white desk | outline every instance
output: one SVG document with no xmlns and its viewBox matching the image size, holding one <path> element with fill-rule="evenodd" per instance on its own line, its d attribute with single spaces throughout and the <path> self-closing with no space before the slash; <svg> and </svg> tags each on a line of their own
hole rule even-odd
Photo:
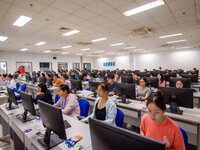
<svg viewBox="0 0 200 150">
<path fill-rule="evenodd" d="M 184 129 L 188 135 L 189 141 L 190 144 L 197 145 L 197 149 L 200 150 L 200 109 L 194 109 L 182 108 L 181 106 L 181 110 L 184 110 L 183 115 L 179 115 L 170 113 L 166 113 L 166 115 L 173 119 L 178 125 L 180 127 Z M 140 126 L 142 116 L 146 113 L 146 104 L 136 100 L 129 100 L 132 102 L 128 104 L 117 103 L 117 107 L 121 109 L 124 113 L 124 122 L 128 123 L 132 125 Z M 80 98 L 84 98 L 88 100 L 91 106 L 94 106 L 94 102 L 96 98 L 92 97 L 91 96 L 92 92 L 90 91 L 78 91 L 80 92 L 76 95 L 80 97 Z M 116 96 L 112 96 L 111 98 L 117 102 L 119 100 L 116 100 Z"/>
<path fill-rule="evenodd" d="M 5 123 L 1 125 L 4 127 L 6 122 L 12 130 L 11 143 L 12 150 L 13 149 L 24 149 L 26 148 L 32 150 L 32 149 L 36 149 L 40 150 L 45 149 L 36 141 L 40 138 L 36 133 L 38 132 L 37 128 L 43 130 L 42 133 L 45 131 L 43 126 L 42 121 L 38 121 L 34 120 L 24 123 L 23 123 L 15 117 L 17 116 L 15 115 L 23 113 L 23 107 L 21 106 L 17 109 L 8 111 L 5 107 L 5 104 L 0 106 L 0 112 L 1 116 L 5 122 Z M 78 143 L 81 143 L 84 147 L 84 149 L 87 149 L 91 147 L 91 140 L 90 136 L 89 125 L 81 122 L 74 118 L 68 117 L 70 116 L 63 115 L 63 119 L 68 121 L 71 126 L 70 128 L 66 129 L 66 134 L 68 139 L 69 138 L 79 135 L 83 137 L 83 139 Z M 52 150 L 56 150 L 69 149 L 65 143 L 65 141 L 57 146 L 52 149 Z M 32 131 L 27 133 L 24 133 L 25 129 L 26 131 L 28 129 L 32 129 Z M 9 115 L 10 113 L 14 113 L 13 115 Z"/>
</svg>

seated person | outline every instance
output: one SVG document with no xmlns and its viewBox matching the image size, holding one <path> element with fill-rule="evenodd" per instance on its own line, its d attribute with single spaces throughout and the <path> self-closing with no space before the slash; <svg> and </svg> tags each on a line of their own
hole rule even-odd
<svg viewBox="0 0 200 150">
<path fill-rule="evenodd" d="M 86 123 L 88 122 L 88 118 L 94 118 L 102 121 L 112 125 L 115 125 L 115 120 L 117 113 L 117 109 L 116 104 L 113 100 L 108 97 L 109 86 L 108 83 L 100 83 L 97 88 L 97 91 L 98 97 L 95 101 L 92 114 L 85 118 L 86 119 L 81 120 Z"/>
<path fill-rule="evenodd" d="M 38 92 L 36 98 L 34 99 L 33 100 L 34 103 L 37 104 L 37 101 L 40 100 L 50 104 L 53 104 L 53 101 L 51 93 L 47 88 L 46 84 L 44 83 L 42 83 L 38 85 Z"/>
<path fill-rule="evenodd" d="M 60 96 L 60 98 L 56 104 L 53 105 L 60 108 L 61 108 L 63 114 L 73 117 L 79 117 L 80 115 L 80 109 L 77 97 L 75 94 L 70 93 L 70 90 L 68 86 L 64 84 L 63 84 L 58 87 L 58 96 Z"/>
<path fill-rule="evenodd" d="M 53 83 L 53 86 L 58 86 L 62 84 L 62 83 L 58 75 L 59 74 L 54 74 L 54 79 L 52 83 Z"/>
<path fill-rule="evenodd" d="M 121 78 L 118 72 L 116 72 L 114 82 L 119 83 L 121 83 Z"/>
<path fill-rule="evenodd" d="M 6 76 L 8 75 L 4 74 L 1 76 L 0 86 L 6 86 L 8 83 L 8 79 L 7 81 Z"/>
<path fill-rule="evenodd" d="M 40 73 L 36 73 L 35 75 L 36 77 L 36 81 L 39 82 Z"/>
<path fill-rule="evenodd" d="M 158 80 L 158 86 L 161 87 L 165 87 L 165 81 L 162 74 L 160 72 L 157 76 Z"/>
<path fill-rule="evenodd" d="M 131 73 L 134 80 L 135 72 L 134 71 L 131 72 Z"/>
<path fill-rule="evenodd" d="M 134 75 L 133 84 L 137 85 L 136 86 L 140 84 L 139 80 L 140 82 L 139 75 L 137 73 Z"/>
<path fill-rule="evenodd" d="M 180 79 L 176 81 L 176 88 L 183 88 L 184 84 L 183 85 L 183 80 Z"/>
<path fill-rule="evenodd" d="M 110 87 L 109 89 L 110 89 L 108 93 L 108 95 L 115 95 L 115 91 L 114 87 L 115 89 L 114 75 L 115 74 L 110 73 L 109 75 L 108 73 L 107 80 Z"/>
<path fill-rule="evenodd" d="M 166 144 L 166 149 L 175 150 L 185 150 L 184 139 L 183 141 L 183 136 L 179 128 L 175 122 L 165 115 L 164 114 L 166 111 L 166 107 L 165 98 L 161 90 L 159 90 L 154 94 L 153 98 L 149 99 L 146 104 L 148 109 L 148 114 L 146 114 L 142 117 L 140 129 L 140 133 L 145 136 L 152 138 L 159 141 L 167 143 Z"/>
<path fill-rule="evenodd" d="M 65 74 L 63 74 L 63 76 L 61 78 L 62 84 L 66 84 L 69 88 L 70 90 L 71 88 L 71 83 L 69 79 L 69 76 Z"/>
<path fill-rule="evenodd" d="M 140 87 L 139 85 L 136 89 L 136 99 L 147 100 L 149 98 L 150 94 L 151 93 L 149 88 L 146 86 L 147 82 L 147 79 L 144 77 L 140 79 Z"/>
<path fill-rule="evenodd" d="M 16 88 L 16 84 L 15 80 L 14 80 L 12 75 L 10 74 L 9 74 L 6 76 L 7 84 L 3 86 L 0 86 L 0 89 L 4 89 L 4 90 L 8 88 L 12 88 L 10 89 Z"/>
<path fill-rule="evenodd" d="M 87 79 L 87 74 L 85 73 L 81 74 L 83 75 L 83 81 L 88 81 L 90 79 Z"/>
</svg>

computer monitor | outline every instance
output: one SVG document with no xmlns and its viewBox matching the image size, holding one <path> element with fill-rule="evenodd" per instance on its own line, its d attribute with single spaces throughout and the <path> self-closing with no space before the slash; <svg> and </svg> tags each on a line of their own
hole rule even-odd
<svg viewBox="0 0 200 150">
<path fill-rule="evenodd" d="M 24 112 L 22 117 L 18 118 L 23 122 L 26 122 L 32 120 L 36 118 L 36 116 L 39 116 L 38 112 L 36 115 L 36 111 L 33 103 L 32 95 L 29 94 L 21 91 L 20 94 L 21 94 L 22 104 L 24 108 Z M 32 115 L 27 116 L 27 114 L 29 111 Z"/>
<path fill-rule="evenodd" d="M 150 74 L 152 77 L 157 77 L 157 74 L 159 73 L 151 71 Z"/>
<path fill-rule="evenodd" d="M 178 113 L 178 114 L 182 114 L 182 111 L 179 109 L 174 109 L 178 106 L 189 108 L 193 108 L 193 89 L 187 88 L 183 88 L 167 87 L 160 87 L 158 88 L 162 90 L 166 97 L 166 104 L 169 104 L 171 106 L 170 109 L 167 110 L 167 112 Z M 172 107 L 174 108 L 171 108 Z"/>
<path fill-rule="evenodd" d="M 150 74 L 148 74 L 145 72 L 140 72 L 139 75 L 141 77 L 150 77 Z"/>
<path fill-rule="evenodd" d="M 28 73 L 25 77 L 26 81 L 27 82 L 31 81 L 31 77 Z"/>
<path fill-rule="evenodd" d="M 47 87 L 49 87 L 53 85 L 52 83 L 53 81 L 52 77 L 48 77 L 47 79 L 46 77 L 47 83 Z"/>
<path fill-rule="evenodd" d="M 18 108 L 17 106 L 12 106 L 12 103 L 15 103 L 13 104 L 18 105 L 17 99 L 15 95 L 14 90 L 10 88 L 7 88 L 8 97 L 9 99 L 8 98 L 9 106 L 5 108 L 7 108 L 7 110 L 10 110 Z"/>
<path fill-rule="evenodd" d="M 90 133 L 91 137 L 92 149 L 97 150 L 130 150 L 134 149 L 139 150 L 165 150 L 165 143 L 153 139 L 139 134 L 116 126 L 110 125 L 106 123 L 99 120 L 97 120 L 93 118 L 89 118 L 89 123 Z"/>
<path fill-rule="evenodd" d="M 76 78 L 75 79 L 75 74 L 71 75 L 73 74 L 69 75 L 71 80 L 75 80 Z"/>
<path fill-rule="evenodd" d="M 14 74 L 14 79 L 17 79 L 18 78 L 18 74 Z"/>
<path fill-rule="evenodd" d="M 40 75 L 39 80 L 40 85 L 42 83 L 46 83 L 46 78 L 42 76 L 41 77 Z"/>
<path fill-rule="evenodd" d="M 94 92 L 93 98 L 94 96 L 96 99 L 97 95 L 97 91 L 96 93 L 97 86 L 102 82 L 95 82 L 89 81 L 89 86 L 92 92 Z"/>
<path fill-rule="evenodd" d="M 100 78 L 103 78 L 105 76 L 105 72 L 101 72 L 99 75 Z"/>
<path fill-rule="evenodd" d="M 133 77 L 131 76 L 121 76 L 121 79 L 122 83 L 126 83 L 133 84 Z"/>
<path fill-rule="evenodd" d="M 95 78 L 96 77 L 96 73 L 93 72 L 90 74 L 91 78 Z"/>
<path fill-rule="evenodd" d="M 170 77 L 170 74 L 162 74 L 164 79 L 164 80 L 168 82 Z"/>
<path fill-rule="evenodd" d="M 183 87 L 186 88 L 190 88 L 191 84 L 191 82 L 189 78 L 170 78 L 169 81 L 169 86 L 172 87 L 176 87 L 176 83 L 178 80 L 182 80 L 183 82 Z"/>
<path fill-rule="evenodd" d="M 198 83 L 198 75 L 196 74 L 189 75 L 187 74 L 182 74 L 182 78 L 190 78 L 191 80 L 191 82 L 196 83 Z"/>
<path fill-rule="evenodd" d="M 157 88 L 158 86 L 158 78 L 156 77 L 146 77 L 147 81 L 147 86 L 151 88 L 152 87 Z"/>
<path fill-rule="evenodd" d="M 123 76 L 132 76 L 132 74 L 130 73 L 125 73 L 127 74 L 123 74 Z"/>
<path fill-rule="evenodd" d="M 79 80 L 70 80 L 71 84 L 71 88 L 72 90 L 73 88 L 75 95 L 77 90 L 82 90 L 82 82 Z"/>
<path fill-rule="evenodd" d="M 56 107 L 49 104 L 45 102 L 38 100 L 38 103 L 41 117 L 44 127 L 46 127 L 46 131 L 44 137 L 37 140 L 45 149 L 49 149 L 63 142 L 63 141 L 67 139 L 63 118 L 62 114 L 61 109 L 57 108 Z M 53 133 L 55 134 L 51 134 L 51 131 L 55 132 Z"/>
<path fill-rule="evenodd" d="M 177 73 L 175 72 L 170 72 L 170 74 L 172 78 L 176 78 L 177 77 Z"/>
<path fill-rule="evenodd" d="M 134 84 L 118 83 L 116 83 L 115 86 L 116 91 L 116 95 L 117 95 L 123 100 L 118 102 L 122 103 L 126 103 L 126 104 L 130 102 L 126 100 L 126 98 L 131 99 L 136 99 L 135 86 Z"/>
<path fill-rule="evenodd" d="M 83 81 L 84 76 L 82 75 L 77 75 L 78 79 L 79 80 Z"/>
</svg>

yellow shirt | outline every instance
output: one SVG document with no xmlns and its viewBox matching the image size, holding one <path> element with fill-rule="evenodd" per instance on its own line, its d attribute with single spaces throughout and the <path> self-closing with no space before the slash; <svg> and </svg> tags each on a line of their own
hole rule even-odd
<svg viewBox="0 0 200 150">
<path fill-rule="evenodd" d="M 57 85 L 61 85 L 62 83 L 59 77 L 56 81 L 54 78 L 53 83 L 55 83 Z"/>
</svg>

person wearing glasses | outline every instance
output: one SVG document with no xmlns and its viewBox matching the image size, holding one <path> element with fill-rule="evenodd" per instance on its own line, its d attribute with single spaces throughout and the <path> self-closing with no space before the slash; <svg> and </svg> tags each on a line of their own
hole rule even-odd
<svg viewBox="0 0 200 150">
<path fill-rule="evenodd" d="M 136 89 L 136 99 L 143 100 L 147 100 L 149 98 L 150 94 L 151 93 L 149 88 L 146 86 L 147 82 L 147 79 L 144 77 L 140 79 L 140 87 L 139 85 Z"/>
<path fill-rule="evenodd" d="M 117 125 L 115 124 L 115 120 L 117 113 L 117 109 L 115 101 L 114 101 L 108 97 L 109 87 L 108 83 L 100 83 L 97 87 L 97 91 L 98 97 L 95 101 L 92 114 L 85 118 L 86 119 L 80 120 L 83 122 L 88 123 L 88 118 L 94 118 L 102 121 L 111 125 Z"/>
<path fill-rule="evenodd" d="M 140 130 L 140 134 L 154 139 L 162 142 L 166 143 L 166 149 L 175 150 L 185 150 L 185 147 L 182 133 L 181 132 L 181 131 L 175 122 L 165 115 L 166 109 L 165 96 L 164 96 L 162 91 L 160 90 L 158 90 L 154 95 L 152 98 L 148 99 L 147 103 L 146 104 L 148 112 L 148 113 L 143 116 L 141 121 Z"/>
<path fill-rule="evenodd" d="M 176 88 L 183 88 L 184 84 L 183 85 L 183 80 L 180 79 L 176 81 Z"/>
</svg>

